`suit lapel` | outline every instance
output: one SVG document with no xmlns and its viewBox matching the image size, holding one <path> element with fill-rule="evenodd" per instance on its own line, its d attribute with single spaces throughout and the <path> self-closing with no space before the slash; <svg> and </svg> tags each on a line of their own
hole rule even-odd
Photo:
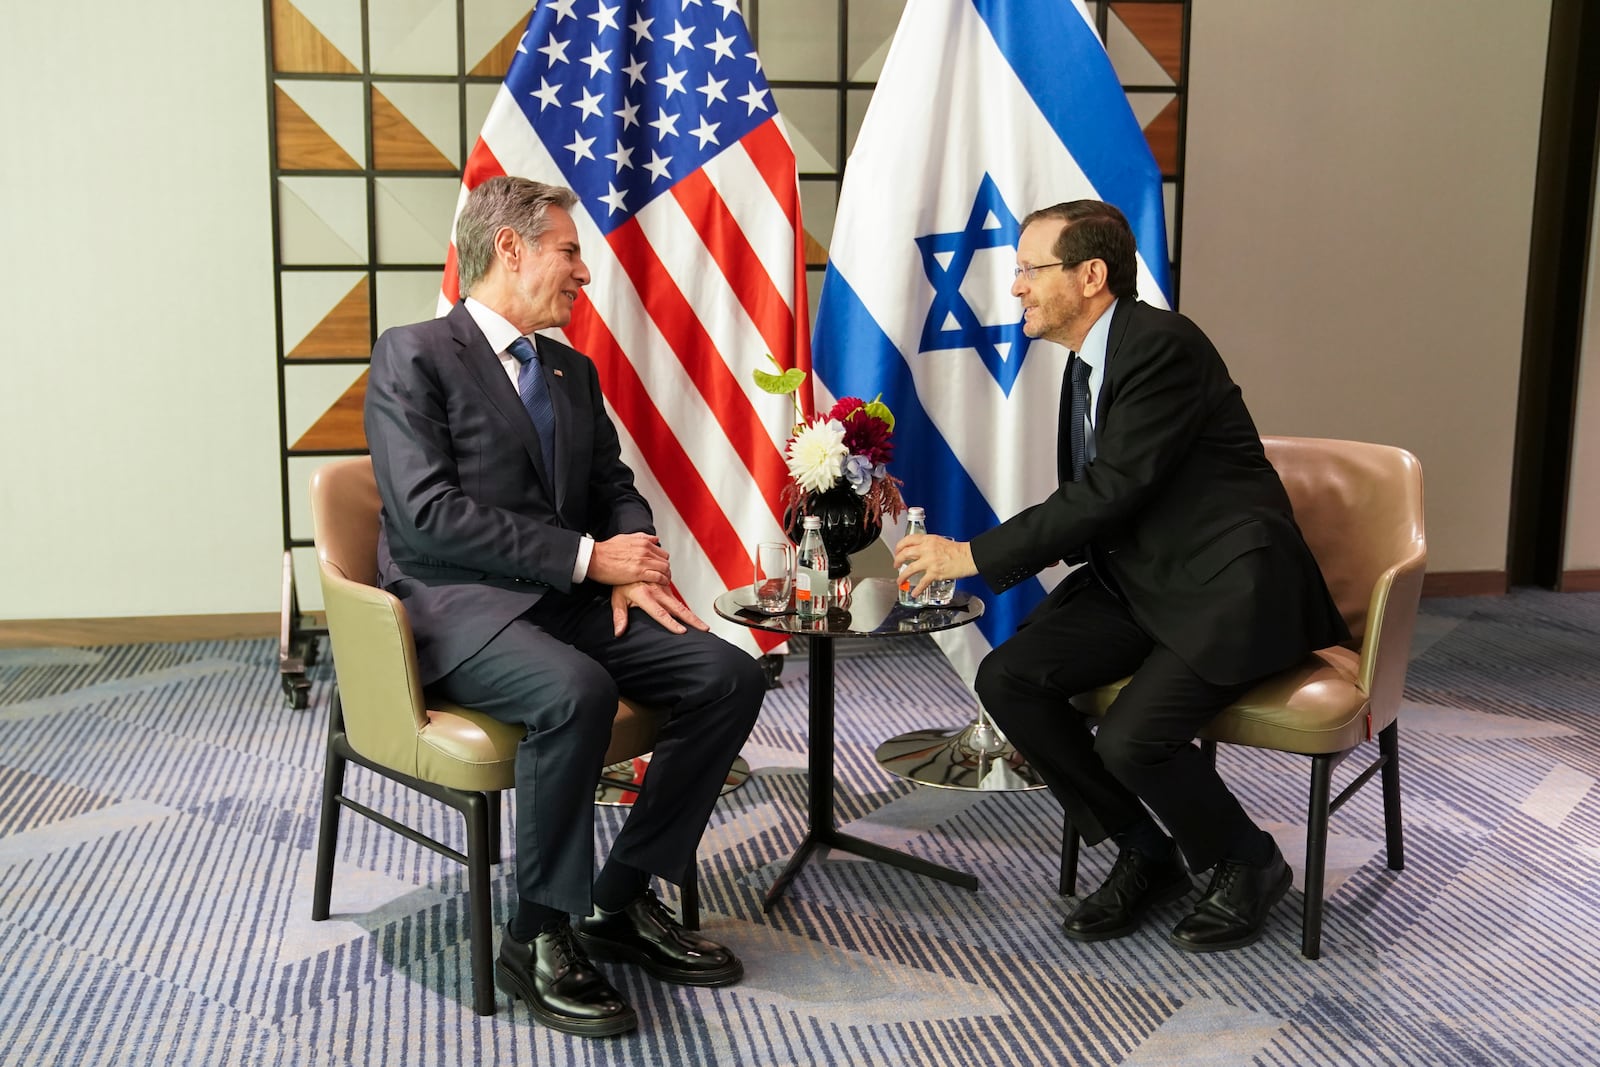
<svg viewBox="0 0 1600 1067">
<path fill-rule="evenodd" d="M 458 303 L 448 315 L 455 338 L 461 347 L 460 356 L 462 362 L 485 396 L 486 401 L 505 421 L 515 437 L 522 443 L 547 494 L 554 500 L 556 495 L 542 458 L 542 451 L 535 428 L 500 360 L 462 303 Z"/>
<path fill-rule="evenodd" d="M 1111 400 L 1116 390 L 1118 363 L 1115 357 L 1126 335 L 1133 316 L 1133 308 L 1138 302 L 1136 298 L 1126 298 L 1118 301 L 1108 333 L 1100 391 L 1097 398 L 1094 422 L 1098 436 L 1104 426 Z"/>
</svg>

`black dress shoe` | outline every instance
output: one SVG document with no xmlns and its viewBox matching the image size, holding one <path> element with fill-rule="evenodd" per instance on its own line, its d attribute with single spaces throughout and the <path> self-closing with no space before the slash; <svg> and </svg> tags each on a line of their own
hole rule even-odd
<svg viewBox="0 0 1600 1067">
<path fill-rule="evenodd" d="M 618 912 L 608 912 L 598 909 L 578 923 L 578 938 L 595 957 L 639 964 L 646 972 L 663 981 L 694 986 L 727 986 L 741 979 L 744 966 L 730 950 L 684 928 L 650 890 Z"/>
<path fill-rule="evenodd" d="M 1081 902 L 1063 924 L 1064 933 L 1075 940 L 1091 942 L 1124 936 L 1138 929 L 1149 909 L 1182 897 L 1194 887 L 1175 850 L 1168 859 L 1156 859 L 1134 849 L 1125 848 L 1120 853 L 1104 883 Z"/>
<path fill-rule="evenodd" d="M 568 924 L 543 930 L 531 943 L 517 942 L 506 929 L 494 970 L 496 987 L 525 1001 L 538 1021 L 556 1030 L 587 1037 L 609 1036 L 632 1030 L 637 1026 L 637 1014 L 591 962 Z"/>
<path fill-rule="evenodd" d="M 1193 952 L 1208 952 L 1235 949 L 1251 944 L 1261 937 L 1270 909 L 1286 894 L 1292 883 L 1292 873 L 1275 842 L 1270 860 L 1263 866 L 1224 861 L 1217 865 L 1209 886 L 1192 913 L 1180 921 L 1170 935 L 1171 942 L 1179 948 Z"/>
</svg>

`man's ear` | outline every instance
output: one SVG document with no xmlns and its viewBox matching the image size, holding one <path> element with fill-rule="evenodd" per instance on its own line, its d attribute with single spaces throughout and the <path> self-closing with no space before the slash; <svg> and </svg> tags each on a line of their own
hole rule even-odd
<svg viewBox="0 0 1600 1067">
<path fill-rule="evenodd" d="M 495 234 L 492 243 L 496 256 L 510 272 L 515 273 L 523 250 L 523 242 L 515 229 L 509 226 L 502 226 Z"/>
<path fill-rule="evenodd" d="M 1101 259 L 1091 259 L 1084 263 L 1085 270 L 1082 276 L 1083 296 L 1088 297 L 1093 297 L 1106 289 L 1108 274 L 1107 264 Z"/>
</svg>

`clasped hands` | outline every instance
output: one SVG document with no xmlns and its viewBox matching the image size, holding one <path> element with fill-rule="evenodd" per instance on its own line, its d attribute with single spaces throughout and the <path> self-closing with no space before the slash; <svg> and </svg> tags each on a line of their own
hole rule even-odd
<svg viewBox="0 0 1600 1067">
<path fill-rule="evenodd" d="M 893 562 L 901 578 L 915 580 L 911 593 L 921 596 L 933 581 L 968 577 L 979 573 L 972 557 L 970 544 L 931 534 L 917 534 L 902 538 L 895 547 Z"/>
<path fill-rule="evenodd" d="M 620 637 L 625 632 L 629 606 L 639 607 L 672 633 L 686 633 L 686 624 L 702 631 L 710 628 L 676 594 L 672 588 L 669 556 L 654 534 L 635 532 L 615 536 L 595 543 L 587 571 L 587 577 L 612 587 L 611 599 L 615 634 Z"/>
</svg>

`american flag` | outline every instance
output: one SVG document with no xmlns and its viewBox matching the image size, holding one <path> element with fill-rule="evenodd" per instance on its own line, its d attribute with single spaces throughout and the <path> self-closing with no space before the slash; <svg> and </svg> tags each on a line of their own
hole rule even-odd
<svg viewBox="0 0 1600 1067">
<path fill-rule="evenodd" d="M 808 310 L 795 158 L 736 0 L 539 0 L 464 171 L 462 198 L 479 182 L 505 173 L 570 186 L 581 199 L 573 213 L 592 278 L 565 330 L 550 332 L 594 359 L 627 459 L 656 515 L 658 533 L 673 556 L 674 580 L 687 602 L 725 636 L 754 651 L 751 630 L 714 621 L 710 602 L 722 590 L 751 583 L 753 545 L 762 540 L 784 540 L 778 502 L 787 474 L 782 451 L 795 418 L 791 400 L 758 391 L 750 372 L 773 366 L 810 368 Z M 442 310 L 459 296 L 453 243 L 442 286 Z"/>
</svg>

